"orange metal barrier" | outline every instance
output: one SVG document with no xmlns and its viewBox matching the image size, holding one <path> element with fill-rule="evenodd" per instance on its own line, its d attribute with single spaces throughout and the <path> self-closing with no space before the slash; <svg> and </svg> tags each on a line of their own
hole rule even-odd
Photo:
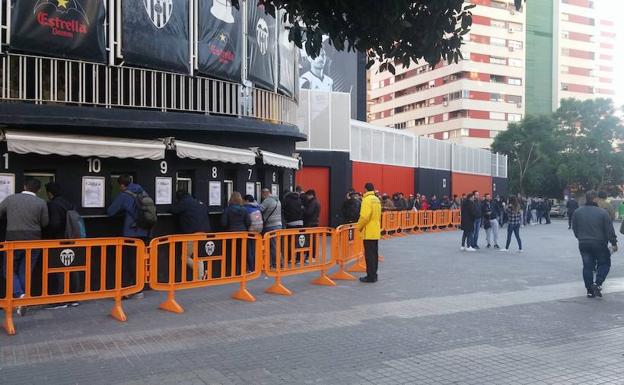
<svg viewBox="0 0 624 385">
<path fill-rule="evenodd" d="M 231 297 L 235 299 L 251 302 L 256 300 L 246 288 L 247 281 L 258 278 L 262 271 L 263 244 L 262 237 L 258 234 L 243 232 L 211 234 L 205 233 L 166 236 L 152 240 L 149 246 L 150 264 L 150 287 L 154 290 L 167 292 L 167 300 L 160 305 L 161 309 L 177 313 L 183 313 L 183 309 L 175 299 L 175 291 L 180 290 L 239 283 L 240 287 Z"/>
<path fill-rule="evenodd" d="M 401 228 L 401 213 L 396 211 L 387 211 L 382 213 L 382 221 L 381 225 L 382 231 L 382 239 L 386 239 L 392 236 L 398 235 Z"/>
<path fill-rule="evenodd" d="M 0 299 L 0 307 L 4 309 L 5 317 L 3 326 L 9 335 L 15 334 L 13 319 L 13 309 L 22 306 L 30 306 L 110 298 L 114 298 L 114 305 L 110 315 L 120 321 L 127 321 L 122 306 L 122 297 L 134 294 L 144 290 L 144 275 L 145 245 L 141 240 L 121 238 L 101 238 L 95 239 L 33 241 L 7 242 L 0 245 L 1 257 L 5 281 L 5 297 Z M 21 268 L 15 263 L 24 264 L 24 286 L 20 291 L 21 283 L 15 281 L 13 272 Z M 33 268 L 41 258 L 41 275 L 34 276 Z M 19 292 L 23 291 L 25 295 L 14 299 L 14 288 Z M 52 281 L 63 284 L 58 294 L 58 285 L 51 285 Z"/>
<path fill-rule="evenodd" d="M 404 234 L 414 231 L 417 225 L 417 212 L 412 210 L 408 210 L 410 211 L 405 211 L 401 212 L 401 232 Z"/>
<path fill-rule="evenodd" d="M 290 295 L 294 294 L 281 283 L 282 277 L 307 273 L 316 271 L 320 272 L 320 277 L 312 281 L 313 284 L 329 286 L 337 285 L 327 276 L 327 272 L 336 262 L 335 256 L 338 255 L 336 238 L 334 230 L 330 228 L 306 228 L 302 229 L 289 229 L 272 231 L 264 235 L 264 271 L 267 276 L 275 278 L 275 283 L 265 291 L 269 294 Z"/>
<path fill-rule="evenodd" d="M 426 231 L 431 229 L 434 225 L 434 212 L 432 211 L 419 211 L 418 214 L 418 224 L 417 226 L 420 231 Z"/>
<path fill-rule="evenodd" d="M 347 272 L 366 272 L 366 267 L 364 259 L 363 246 L 363 242 L 355 224 L 341 225 L 336 229 L 335 234 L 337 245 L 336 261 L 339 267 L 338 271 L 331 275 L 331 279 L 342 280 L 355 280 L 356 278 Z M 347 271 L 346 264 L 356 261 Z"/>
<path fill-rule="evenodd" d="M 459 210 L 451 210 L 451 224 L 457 228 L 458 230 L 461 226 L 461 211 Z"/>
<path fill-rule="evenodd" d="M 438 231 L 444 230 L 448 228 L 450 226 L 451 222 L 451 218 L 450 211 L 448 210 L 438 210 L 434 212 L 434 225 Z"/>
</svg>

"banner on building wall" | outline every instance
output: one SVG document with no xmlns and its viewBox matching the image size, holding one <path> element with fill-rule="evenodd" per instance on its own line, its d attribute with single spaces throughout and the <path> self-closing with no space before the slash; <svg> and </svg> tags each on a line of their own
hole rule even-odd
<svg viewBox="0 0 624 385">
<path fill-rule="evenodd" d="M 12 0 L 11 27 L 11 39 L 10 48 L 15 50 L 53 56 L 101 63 L 105 63 L 107 59 L 104 22 L 106 13 L 103 1 L 83 0 Z"/>
<path fill-rule="evenodd" d="M 263 6 L 256 6 L 254 2 L 250 1 L 248 10 L 248 50 L 249 64 L 248 79 L 259 87 L 273 90 L 275 85 L 276 38 L 276 19 L 266 14 Z"/>
<path fill-rule="evenodd" d="M 190 73 L 189 32 L 189 0 L 133 0 L 122 2 L 122 54 L 125 62 L 149 68 L 184 73 Z"/>
<path fill-rule="evenodd" d="M 288 25 L 283 20 L 284 11 L 282 10 L 279 15 L 278 20 L 278 57 L 279 79 L 278 86 L 280 91 L 289 96 L 293 96 L 296 89 L 295 87 L 296 83 L 295 77 L 296 73 L 296 64 L 299 53 L 296 51 L 294 43 L 289 41 L 289 31 L 287 28 Z"/>
<path fill-rule="evenodd" d="M 243 52 L 242 12 L 233 7 L 230 0 L 203 0 L 199 3 L 198 60 L 198 69 L 201 73 L 218 78 L 237 82 L 241 81 L 242 56 Z"/>
<path fill-rule="evenodd" d="M 327 36 L 323 36 L 323 45 L 320 54 L 315 58 L 310 57 L 304 49 L 299 50 L 299 85 L 300 89 L 305 89 L 321 91 L 351 93 L 351 100 L 352 116 L 356 116 L 357 108 L 358 84 L 358 56 L 356 52 L 338 51 L 332 46 Z"/>
</svg>

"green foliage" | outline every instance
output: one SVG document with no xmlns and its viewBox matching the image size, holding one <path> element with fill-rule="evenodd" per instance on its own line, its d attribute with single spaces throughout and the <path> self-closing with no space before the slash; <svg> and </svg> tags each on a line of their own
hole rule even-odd
<svg viewBox="0 0 624 385">
<path fill-rule="evenodd" d="M 565 186 L 574 191 L 581 191 L 589 189 L 601 189 L 618 196 L 621 192 L 620 187 L 624 182 L 624 154 L 621 142 L 624 137 L 624 127 L 616 115 L 611 100 L 603 99 L 583 101 L 572 99 L 563 99 L 558 111 L 550 116 L 533 117 L 529 116 L 517 124 L 510 124 L 508 130 L 498 135 L 492 146 L 493 150 L 509 156 L 509 174 L 512 191 L 533 195 L 560 197 Z"/>
</svg>

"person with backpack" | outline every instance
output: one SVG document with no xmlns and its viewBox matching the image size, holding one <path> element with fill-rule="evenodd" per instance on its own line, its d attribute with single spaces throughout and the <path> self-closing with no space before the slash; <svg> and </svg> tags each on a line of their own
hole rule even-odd
<svg viewBox="0 0 624 385">
<path fill-rule="evenodd" d="M 156 208 L 153 200 L 144 190 L 139 184 L 133 183 L 129 175 L 125 174 L 118 177 L 118 183 L 121 191 L 107 210 L 108 216 L 124 215 L 124 219 L 122 235 L 124 237 L 141 239 L 147 245 L 149 244 L 151 231 L 155 225 L 157 220 Z M 136 256 L 132 254 L 124 256 L 122 264 L 122 286 L 125 287 L 134 285 L 136 276 Z M 132 298 L 141 299 L 145 296 L 142 291 L 132 296 Z"/>
<path fill-rule="evenodd" d="M 176 193 L 176 202 L 172 207 L 170 211 L 177 219 L 177 232 L 182 234 L 207 233 L 211 231 L 207 206 L 202 202 L 194 198 L 185 190 L 178 190 Z M 185 252 L 187 268 L 192 272 L 194 265 L 193 251 L 194 241 L 188 241 L 185 246 L 186 250 Z M 198 280 L 204 276 L 205 267 L 203 262 L 200 262 L 197 269 L 198 273 Z"/>
<path fill-rule="evenodd" d="M 229 199 L 228 204 L 221 217 L 221 224 L 227 232 L 247 232 L 251 224 L 250 216 L 244 206 L 244 203 L 240 192 L 234 191 Z M 226 275 L 239 275 L 240 271 L 242 258 L 241 257 L 242 244 L 241 239 L 233 239 L 228 241 L 229 247 L 227 248 L 228 252 L 226 263 Z M 232 264 L 235 259 L 236 261 L 236 272 L 232 272 Z M 236 245 L 236 255 L 232 255 L 231 252 L 235 243 Z"/>
<path fill-rule="evenodd" d="M 260 210 L 260 206 L 252 195 L 246 195 L 244 199 L 245 201 L 245 207 L 250 218 L 251 223 L 248 230 L 250 232 L 258 234 L 261 234 L 263 230 L 263 221 L 262 214 Z M 255 243 L 251 240 L 249 240 L 247 246 L 247 269 L 249 273 L 255 271 Z"/>
<path fill-rule="evenodd" d="M 70 239 L 85 238 L 86 234 L 83 233 L 84 225 L 80 216 L 77 212 L 74 205 L 62 196 L 62 189 L 60 184 L 56 182 L 50 182 L 45 185 L 48 198 L 47 208 L 48 207 L 49 222 L 43 233 L 44 239 Z M 49 294 L 63 294 L 64 288 L 64 274 L 49 274 Z M 70 275 L 70 292 L 78 292 L 83 291 L 83 285 L 81 273 L 73 272 Z M 49 310 L 56 309 L 63 309 L 69 306 L 74 307 L 79 305 L 79 302 L 65 302 L 51 305 L 45 308 Z"/>
</svg>

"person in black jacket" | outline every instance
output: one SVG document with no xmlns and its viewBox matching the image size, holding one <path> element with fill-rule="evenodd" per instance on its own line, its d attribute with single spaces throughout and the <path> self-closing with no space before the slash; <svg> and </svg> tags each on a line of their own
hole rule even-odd
<svg viewBox="0 0 624 385">
<path fill-rule="evenodd" d="M 304 227 L 319 227 L 319 219 L 321 206 L 316 197 L 315 190 L 308 190 L 305 194 L 306 199 L 303 217 Z"/>
<path fill-rule="evenodd" d="M 221 222 L 222 226 L 225 227 L 227 232 L 246 232 L 251 224 L 251 219 L 247 210 L 244 206 L 244 202 L 240 193 L 235 191 L 234 191 L 229 200 L 227 207 L 222 215 Z M 246 256 L 246 252 L 243 255 L 242 251 L 243 246 L 242 239 L 237 239 L 224 242 L 227 244 L 226 269 L 226 277 L 234 274 L 239 275 L 241 272 L 241 267 L 242 255 Z M 232 255 L 233 246 L 236 241 L 236 255 Z M 236 271 L 233 273 L 232 264 L 235 258 Z"/>
<path fill-rule="evenodd" d="M 189 234 L 201 232 L 210 232 L 211 230 L 208 214 L 208 208 L 204 203 L 194 198 L 185 190 L 178 190 L 176 193 L 176 202 L 170 210 L 171 214 L 175 215 L 177 220 L 177 231 L 181 234 Z"/>
<path fill-rule="evenodd" d="M 569 225 L 568 229 L 572 229 L 572 220 L 574 212 L 579 208 L 579 204 L 578 203 L 572 195 L 566 204 L 566 205 L 568 220 L 568 225 Z"/>
<path fill-rule="evenodd" d="M 66 234 L 67 212 L 75 209 L 74 205 L 62 196 L 62 189 L 60 184 L 56 182 L 48 182 L 45 186 L 48 197 L 48 209 L 49 221 L 48 226 L 43 230 L 43 239 L 67 239 Z M 63 294 L 64 290 L 64 274 L 49 274 L 49 294 Z M 70 292 L 77 292 L 82 291 L 82 276 L 77 271 L 70 274 Z M 80 304 L 77 302 L 69 302 L 67 303 L 61 303 L 50 305 L 45 309 L 61 309 L 70 306 L 74 307 Z"/>
<path fill-rule="evenodd" d="M 287 191 L 284 195 L 282 201 L 282 211 L 286 228 L 300 228 L 304 226 L 303 217 L 304 212 L 302 198 L 300 192 L 299 193 L 300 187 L 295 192 Z"/>
<path fill-rule="evenodd" d="M 344 224 L 355 223 L 358 221 L 359 217 L 361 203 L 357 198 L 355 192 L 352 190 L 347 193 L 346 198 L 342 206 L 342 215 L 344 220 Z"/>
<path fill-rule="evenodd" d="M 461 207 L 461 227 L 463 231 L 461 247 L 460 249 L 463 251 L 476 251 L 472 246 L 471 240 L 472 240 L 475 222 L 475 207 L 474 196 L 471 192 L 462 202 Z"/>
<path fill-rule="evenodd" d="M 482 223 L 482 216 L 481 201 L 480 196 L 478 191 L 473 191 L 474 209 L 474 222 L 475 220 L 471 247 L 477 250 L 479 249 L 478 242 L 479 234 Z"/>
</svg>

